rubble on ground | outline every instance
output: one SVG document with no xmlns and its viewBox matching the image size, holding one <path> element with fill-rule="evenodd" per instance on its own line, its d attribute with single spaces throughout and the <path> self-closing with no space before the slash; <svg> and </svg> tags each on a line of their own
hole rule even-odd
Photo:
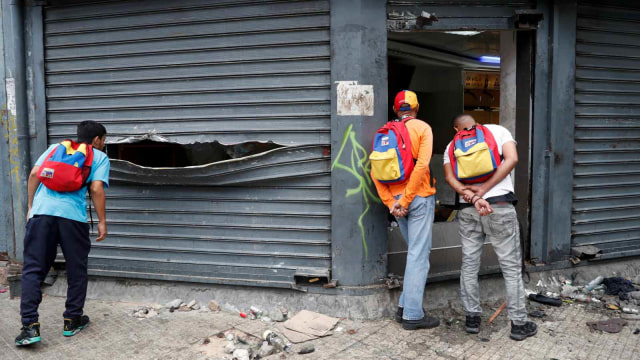
<svg viewBox="0 0 640 360">
<path fill-rule="evenodd" d="M 640 319 L 640 275 L 632 279 L 614 276 L 610 277 L 599 276 L 587 282 L 578 283 L 575 279 L 559 276 L 551 276 L 544 280 L 538 281 L 535 291 L 531 290 L 526 290 L 530 299 L 539 303 L 550 305 L 582 303 L 591 308 L 605 311 L 612 316 L 612 320 L 622 323 L 626 320 L 636 321 Z M 588 326 L 593 329 L 606 331 L 607 325 L 596 326 L 597 322 L 588 322 Z"/>
</svg>

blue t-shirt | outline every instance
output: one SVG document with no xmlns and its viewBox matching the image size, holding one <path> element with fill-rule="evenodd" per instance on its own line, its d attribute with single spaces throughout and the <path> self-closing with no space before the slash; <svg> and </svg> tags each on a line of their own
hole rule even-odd
<svg viewBox="0 0 640 360">
<path fill-rule="evenodd" d="M 40 184 L 35 195 L 32 206 L 30 217 L 37 215 L 47 215 L 61 217 L 80 222 L 87 222 L 87 210 L 86 196 L 87 188 L 86 186 L 75 192 L 59 192 L 49 189 L 42 184 Z M 88 178 L 89 182 L 96 181 L 102 181 L 105 188 L 108 188 L 109 180 L 110 163 L 106 154 L 94 148 L 94 157 L 90 174 Z M 58 144 L 52 145 L 40 156 L 35 165 L 40 166 L 44 161 L 46 157 Z"/>
</svg>

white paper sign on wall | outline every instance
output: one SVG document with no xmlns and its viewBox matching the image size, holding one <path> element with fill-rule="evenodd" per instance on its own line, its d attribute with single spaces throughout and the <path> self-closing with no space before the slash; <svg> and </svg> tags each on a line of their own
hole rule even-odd
<svg viewBox="0 0 640 360">
<path fill-rule="evenodd" d="M 374 96 L 373 85 L 359 85 L 357 81 L 337 81 L 337 115 L 366 116 L 374 116 Z"/>
</svg>

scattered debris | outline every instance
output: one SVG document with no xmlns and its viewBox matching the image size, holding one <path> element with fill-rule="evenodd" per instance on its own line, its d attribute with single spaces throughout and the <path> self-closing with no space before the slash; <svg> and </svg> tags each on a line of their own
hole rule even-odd
<svg viewBox="0 0 640 360">
<path fill-rule="evenodd" d="M 335 330 L 335 332 L 343 332 L 344 330 L 344 328 L 342 327 L 337 327 Z"/>
<path fill-rule="evenodd" d="M 262 322 L 268 323 L 272 322 L 272 319 L 271 318 L 266 316 L 262 316 L 261 319 Z"/>
<path fill-rule="evenodd" d="M 200 345 L 206 345 L 210 343 L 210 339 L 208 337 L 203 339 L 202 339 L 200 343 Z"/>
<path fill-rule="evenodd" d="M 258 354 L 258 358 L 264 358 L 271 355 L 275 354 L 277 350 L 274 346 L 270 345 L 269 345 L 267 341 L 264 341 L 257 353 Z"/>
<path fill-rule="evenodd" d="M 291 348 L 291 344 L 285 342 L 279 335 L 274 332 L 270 330 L 266 330 L 263 334 L 263 338 L 269 345 L 274 346 L 277 350 L 286 352 L 290 352 Z"/>
<path fill-rule="evenodd" d="M 546 316 L 545 312 L 540 310 L 534 310 L 529 313 L 529 316 L 536 318 L 542 318 Z"/>
<path fill-rule="evenodd" d="M 621 277 L 614 277 L 610 278 L 604 278 L 603 283 L 606 287 L 606 295 L 618 295 L 622 299 L 626 293 L 633 292 L 637 290 L 630 281 L 625 279 Z"/>
<path fill-rule="evenodd" d="M 487 323 L 487 325 L 491 325 L 491 324 L 500 313 L 505 309 L 507 305 L 506 301 L 504 301 L 500 306 L 489 319 Z"/>
<path fill-rule="evenodd" d="M 181 305 L 178 309 L 178 311 L 183 312 L 187 312 L 192 310 L 192 308 L 186 305 Z"/>
<path fill-rule="evenodd" d="M 621 315 L 621 319 L 632 321 L 640 321 L 640 315 L 632 314 L 628 314 L 622 313 Z"/>
<path fill-rule="evenodd" d="M 619 306 L 612 303 L 608 303 L 606 304 L 606 308 L 607 308 L 611 310 L 620 310 L 620 307 Z"/>
<path fill-rule="evenodd" d="M 212 311 L 216 311 L 216 312 L 221 310 L 220 306 L 216 301 L 212 300 L 210 301 L 209 302 L 209 309 Z"/>
<path fill-rule="evenodd" d="M 562 305 L 562 300 L 558 299 L 554 299 L 543 295 L 537 294 L 529 294 L 528 298 L 531 300 L 541 303 L 546 305 L 555 306 L 557 307 Z"/>
<path fill-rule="evenodd" d="M 635 335 L 636 335 L 640 334 L 640 328 L 636 328 L 633 333 Z"/>
<path fill-rule="evenodd" d="M 583 260 L 596 260 L 600 258 L 602 254 L 602 250 L 594 246 L 590 245 L 584 246 L 571 247 L 572 258 L 578 260 L 574 264 Z"/>
<path fill-rule="evenodd" d="M 179 308 L 182 303 L 182 299 L 176 299 L 172 301 L 167 303 L 165 306 L 165 307 L 170 308 Z"/>
<path fill-rule="evenodd" d="M 250 350 L 244 349 L 235 349 L 232 354 L 234 360 L 250 360 L 249 351 Z"/>
<path fill-rule="evenodd" d="M 7 292 L 8 290 L 6 288 L 2 288 L 1 290 L 0 288 L 0 294 L 3 293 Z"/>
<path fill-rule="evenodd" d="M 316 350 L 315 349 L 314 345 L 310 343 L 303 346 L 298 352 L 298 354 L 307 354 L 312 353 Z"/>
<path fill-rule="evenodd" d="M 294 343 L 298 343 L 329 335 L 331 334 L 330 332 L 336 325 L 339 321 L 339 319 L 320 314 L 306 310 L 303 310 L 281 325 L 280 329 L 284 336 Z"/>
<path fill-rule="evenodd" d="M 490 339 L 486 338 L 480 338 L 480 341 L 483 342 L 490 342 Z"/>
<path fill-rule="evenodd" d="M 251 320 L 259 319 L 262 317 L 263 313 L 263 311 L 258 308 L 254 306 L 251 306 L 250 308 L 250 312 L 249 312 Z"/>
<path fill-rule="evenodd" d="M 590 282 L 586 285 L 586 289 L 589 291 L 593 290 L 595 287 L 603 283 L 604 279 L 604 277 L 602 276 L 598 276 L 598 277 Z"/>
<path fill-rule="evenodd" d="M 619 333 L 622 329 L 622 328 L 628 324 L 625 320 L 618 318 L 613 318 L 611 319 L 602 321 L 592 322 L 587 322 L 586 324 L 590 329 L 591 331 L 598 330 L 610 333 Z"/>
<path fill-rule="evenodd" d="M 247 314 L 243 312 L 241 312 L 239 313 L 240 317 L 245 318 L 247 318 Z"/>
<path fill-rule="evenodd" d="M 338 280 L 334 279 L 333 279 L 328 283 L 323 285 L 323 288 L 336 288 L 338 285 Z"/>
<path fill-rule="evenodd" d="M 314 283 L 320 280 L 321 279 L 317 277 L 315 278 L 309 279 L 308 282 L 310 283 Z"/>
<path fill-rule="evenodd" d="M 159 315 L 158 311 L 153 307 L 151 306 L 141 306 L 143 307 L 139 307 L 132 311 L 131 316 L 138 319 L 143 320 L 141 319 L 151 318 Z"/>
<path fill-rule="evenodd" d="M 278 322 L 282 322 L 287 320 L 288 314 L 288 310 L 284 309 L 280 309 L 282 310 L 277 310 L 269 314 L 269 318 L 270 317 L 272 321 Z"/>
<path fill-rule="evenodd" d="M 224 348 L 224 352 L 228 354 L 232 354 L 235 350 L 235 345 L 232 341 L 228 341 Z"/>
<path fill-rule="evenodd" d="M 349 331 L 348 329 L 348 333 L 351 335 L 353 335 L 357 333 L 357 330 L 354 329 L 350 329 Z"/>
<path fill-rule="evenodd" d="M 640 310 L 636 308 L 627 307 L 623 307 L 622 310 L 623 313 L 630 314 L 640 314 Z"/>
</svg>

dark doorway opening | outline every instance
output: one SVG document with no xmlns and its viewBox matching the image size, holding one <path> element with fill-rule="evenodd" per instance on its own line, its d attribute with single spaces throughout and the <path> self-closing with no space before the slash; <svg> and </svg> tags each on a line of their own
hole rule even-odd
<svg viewBox="0 0 640 360">
<path fill-rule="evenodd" d="M 224 145 L 217 142 L 182 144 L 144 140 L 138 142 L 130 143 L 108 144 L 107 153 L 110 158 L 128 161 L 137 165 L 148 167 L 182 167 L 203 165 L 231 159 L 246 157 L 282 147 L 276 143 L 249 142 L 231 145 Z"/>
</svg>

